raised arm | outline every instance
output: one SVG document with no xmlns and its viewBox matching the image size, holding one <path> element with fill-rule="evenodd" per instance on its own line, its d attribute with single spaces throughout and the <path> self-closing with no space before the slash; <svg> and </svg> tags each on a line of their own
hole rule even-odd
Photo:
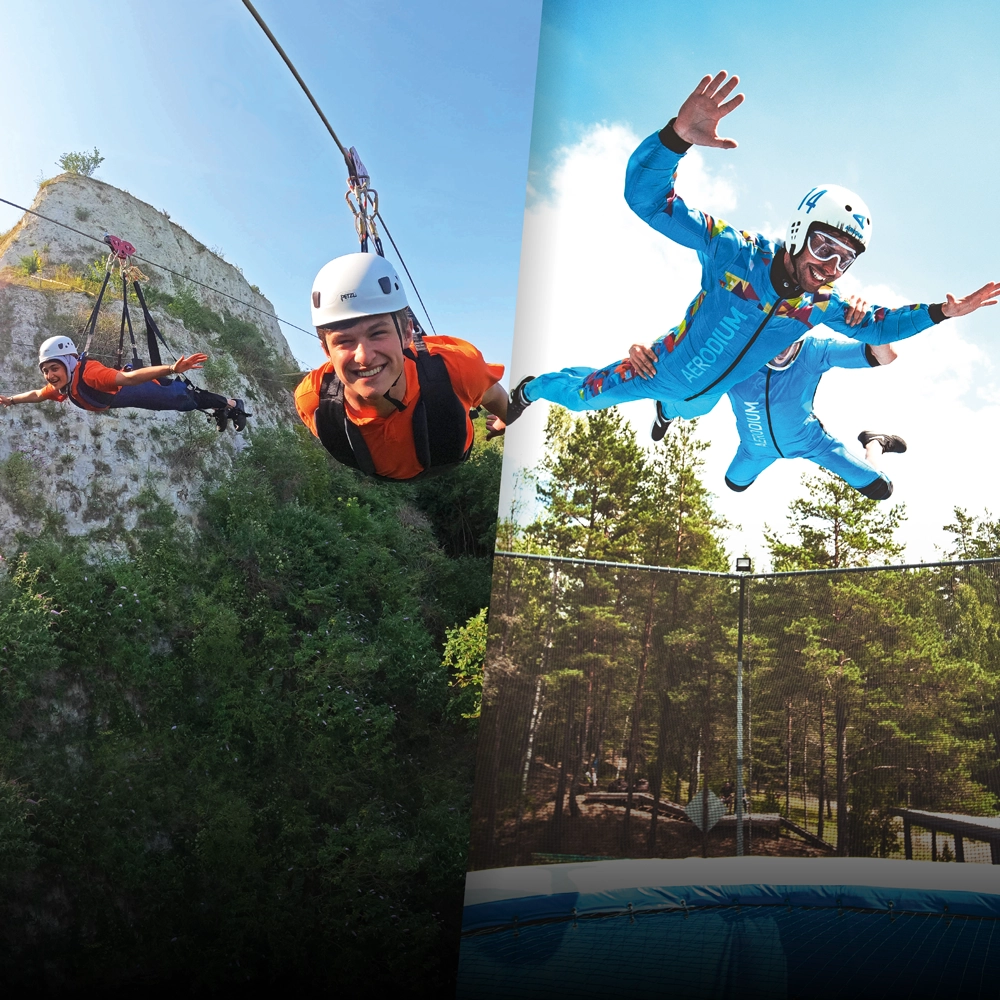
<svg viewBox="0 0 1000 1000">
<path fill-rule="evenodd" d="M 738 77 L 730 77 L 723 71 L 712 77 L 706 75 L 682 105 L 676 118 L 661 130 L 645 139 L 630 157 L 626 172 L 625 197 L 631 209 L 657 231 L 683 245 L 706 253 L 717 252 L 724 243 L 738 243 L 739 235 L 704 213 L 688 207 L 675 191 L 676 168 L 682 156 L 694 144 L 722 148 L 735 148 L 736 140 L 717 136 L 717 127 L 720 120 L 743 102 L 743 94 L 728 98 L 738 82 Z"/>
</svg>

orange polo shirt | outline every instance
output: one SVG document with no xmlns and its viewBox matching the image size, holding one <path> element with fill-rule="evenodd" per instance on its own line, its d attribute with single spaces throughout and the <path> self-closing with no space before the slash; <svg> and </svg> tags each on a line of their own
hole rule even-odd
<svg viewBox="0 0 1000 1000">
<path fill-rule="evenodd" d="M 84 372 L 84 380 L 87 385 L 96 390 L 107 393 L 113 394 L 118 392 L 120 388 L 115 381 L 119 371 L 88 358 Z M 63 401 L 69 397 L 66 393 L 61 393 L 48 383 L 41 390 L 41 399 Z"/>
<path fill-rule="evenodd" d="M 403 398 L 406 409 L 382 416 L 372 407 L 366 405 L 356 408 L 345 399 L 345 414 L 360 430 L 378 474 L 395 479 L 411 479 L 423 470 L 417 458 L 412 431 L 412 408 L 419 398 L 420 392 L 415 362 L 404 357 L 406 392 Z M 423 339 L 429 353 L 443 358 L 454 391 L 466 410 L 479 405 L 485 392 L 503 376 L 504 365 L 486 363 L 479 350 L 466 341 L 446 336 L 428 336 Z M 306 375 L 295 391 L 295 404 L 303 423 L 316 435 L 316 414 L 323 377 L 334 370 L 332 363 L 328 362 Z M 470 447 L 474 439 L 474 427 L 467 417 L 466 448 Z"/>
</svg>

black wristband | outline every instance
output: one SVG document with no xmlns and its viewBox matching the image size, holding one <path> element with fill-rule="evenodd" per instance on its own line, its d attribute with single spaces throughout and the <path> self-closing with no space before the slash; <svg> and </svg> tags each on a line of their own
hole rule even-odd
<svg viewBox="0 0 1000 1000">
<path fill-rule="evenodd" d="M 933 323 L 937 324 L 947 318 L 943 312 L 943 303 L 935 303 L 928 306 L 929 315 Z"/>
<path fill-rule="evenodd" d="M 870 366 L 874 367 L 882 364 L 875 355 L 870 344 L 864 344 L 864 350 L 865 356 Z"/>
<path fill-rule="evenodd" d="M 677 120 L 675 115 L 658 134 L 662 144 L 673 152 L 680 154 L 684 154 L 690 149 L 693 144 L 685 141 L 678 136 L 674 128 L 674 124 Z"/>
</svg>

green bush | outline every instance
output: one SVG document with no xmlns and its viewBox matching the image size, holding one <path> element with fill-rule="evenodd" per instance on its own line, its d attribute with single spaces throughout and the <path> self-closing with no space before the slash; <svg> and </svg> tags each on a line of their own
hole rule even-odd
<svg viewBox="0 0 1000 1000">
<path fill-rule="evenodd" d="M 136 500 L 136 529 L 118 532 L 128 556 L 94 561 L 84 540 L 50 533 L 29 545 L 12 578 L 0 582 L 0 641 L 9 673 L 0 673 L 0 859 L 4 859 L 0 980 L 13 986 L 59 989 L 171 983 L 184 990 L 224 990 L 241 983 L 319 985 L 335 970 L 339 990 L 437 996 L 451 991 L 461 914 L 473 757 L 465 689 L 453 689 L 441 647 L 449 629 L 455 666 L 475 674 L 463 640 L 482 632 L 482 615 L 469 623 L 468 595 L 451 582 L 457 563 L 445 554 L 430 527 L 400 513 L 412 491 L 370 482 L 328 460 L 307 431 L 258 431 L 231 471 L 208 484 L 195 531 L 149 489 Z M 469 571 L 488 562 L 465 555 L 460 564 Z"/>
<path fill-rule="evenodd" d="M 37 474 L 31 459 L 22 452 L 16 451 L 0 464 L 0 495 L 9 505 L 14 512 L 22 517 L 31 517 L 38 507 L 37 492 Z"/>
<path fill-rule="evenodd" d="M 92 153 L 80 152 L 71 152 L 63 154 L 56 162 L 64 172 L 74 173 L 82 176 L 91 177 L 104 159 L 95 145 Z"/>
<path fill-rule="evenodd" d="M 19 257 L 19 269 L 24 275 L 30 276 L 40 272 L 43 266 L 43 261 L 37 249 L 30 254 Z"/>
</svg>

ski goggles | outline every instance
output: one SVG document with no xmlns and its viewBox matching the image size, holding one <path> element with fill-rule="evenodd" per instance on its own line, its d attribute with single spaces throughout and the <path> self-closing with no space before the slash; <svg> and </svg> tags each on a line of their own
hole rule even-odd
<svg viewBox="0 0 1000 1000">
<path fill-rule="evenodd" d="M 802 346 L 803 341 L 799 340 L 787 348 L 768 362 L 766 367 L 774 371 L 781 371 L 788 368 L 795 361 Z"/>
<path fill-rule="evenodd" d="M 809 251 L 815 259 L 821 262 L 836 261 L 835 267 L 840 273 L 844 273 L 857 258 L 858 254 L 853 247 L 824 231 L 814 230 L 809 235 L 807 243 Z"/>
</svg>

